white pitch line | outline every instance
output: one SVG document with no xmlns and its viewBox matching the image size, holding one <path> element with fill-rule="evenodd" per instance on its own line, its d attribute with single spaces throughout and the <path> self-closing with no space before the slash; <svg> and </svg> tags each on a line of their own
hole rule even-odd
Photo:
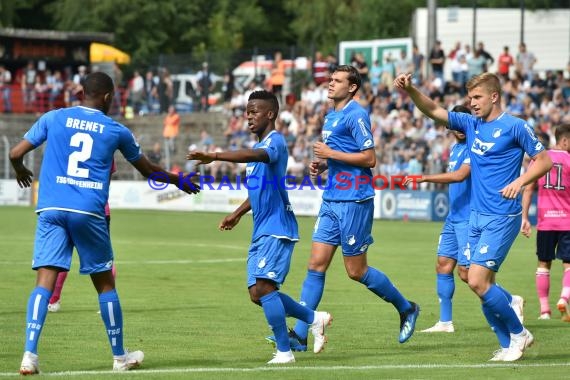
<svg viewBox="0 0 570 380">
<path fill-rule="evenodd" d="M 470 369 L 505 368 L 537 368 L 570 367 L 570 362 L 566 363 L 532 363 L 526 364 L 504 363 L 462 364 L 424 364 L 384 365 L 362 366 L 319 366 L 311 367 L 291 365 L 291 366 L 244 368 L 222 367 L 200 368 L 157 369 L 140 369 L 128 372 L 123 372 L 120 374 L 142 375 L 188 373 L 221 373 L 234 372 L 249 373 L 275 371 L 351 371 L 399 369 L 403 370 L 410 369 L 416 370 L 419 369 L 433 370 L 444 369 Z M 42 372 L 41 375 L 46 376 L 66 376 L 89 375 L 115 374 L 118 372 L 110 371 L 67 371 L 65 372 Z M 18 373 L 10 372 L 0 372 L 0 377 L 14 376 Z"/>
</svg>

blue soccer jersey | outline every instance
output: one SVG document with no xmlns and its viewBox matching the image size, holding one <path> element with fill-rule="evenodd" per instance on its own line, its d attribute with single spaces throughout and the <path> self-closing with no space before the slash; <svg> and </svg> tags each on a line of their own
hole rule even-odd
<svg viewBox="0 0 570 380">
<path fill-rule="evenodd" d="M 322 133 L 323 142 L 327 144 L 333 150 L 349 153 L 354 153 L 374 148 L 374 143 L 371 131 L 371 125 L 369 116 L 365 109 L 352 99 L 341 111 L 332 111 L 326 115 Z M 323 193 L 323 199 L 329 201 L 360 201 L 375 197 L 372 183 L 372 174 L 371 169 L 352 165 L 339 161 L 328 159 L 328 182 Z M 368 180 L 365 185 L 366 177 Z"/>
<path fill-rule="evenodd" d="M 469 176 L 464 181 L 450 184 L 448 192 L 449 193 L 450 209 L 447 219 L 452 222 L 463 221 L 468 221 L 469 219 L 471 209 L 470 205 L 471 185 L 471 177 Z M 466 143 L 461 143 L 457 142 L 452 148 L 449 159 L 447 172 L 453 172 L 459 170 L 462 165 L 470 165 L 470 160 Z"/>
<path fill-rule="evenodd" d="M 504 113 L 497 118 L 489 122 L 468 114 L 453 112 L 449 112 L 449 128 L 463 132 L 466 136 L 471 162 L 471 178 L 472 182 L 471 203 L 472 210 L 489 215 L 514 215 L 520 213 L 522 209 L 519 195 L 516 199 L 505 199 L 499 191 L 520 176 L 521 168 L 524 152 L 533 157 L 545 148 L 535 135 L 531 127 L 523 120 Z"/>
<path fill-rule="evenodd" d="M 141 150 L 130 130 L 98 110 L 81 106 L 49 111 L 41 117 L 23 137 L 36 147 L 48 139 L 50 143 L 46 144 L 39 181 L 39 191 L 37 212 L 50 209 L 61 210 L 90 214 L 105 218 L 105 205 L 108 199 L 109 183 L 114 152 L 118 149 L 128 161 L 133 162 L 141 157 Z"/>
<path fill-rule="evenodd" d="M 269 157 L 269 163 L 259 162 L 248 163 L 246 169 L 249 199 L 253 215 L 253 232 L 252 241 L 256 241 L 260 236 L 270 236 L 298 241 L 298 225 L 289 200 L 288 195 L 284 187 L 280 185 L 280 180 L 285 178 L 288 158 L 288 152 L 286 142 L 282 135 L 273 130 L 261 141 L 256 144 L 253 149 L 264 149 Z"/>
</svg>

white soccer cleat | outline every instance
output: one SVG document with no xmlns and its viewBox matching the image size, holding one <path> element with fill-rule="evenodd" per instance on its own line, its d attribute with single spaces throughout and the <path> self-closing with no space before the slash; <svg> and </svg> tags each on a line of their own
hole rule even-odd
<svg viewBox="0 0 570 380">
<path fill-rule="evenodd" d="M 521 358 L 525 350 L 533 344 L 534 338 L 532 334 L 525 328 L 520 334 L 511 334 L 511 341 L 508 350 L 504 355 L 502 361 L 510 362 L 511 361 L 515 361 Z"/>
<path fill-rule="evenodd" d="M 295 362 L 295 358 L 291 350 L 290 350 L 286 352 L 282 352 L 277 350 L 277 351 L 274 355 L 273 359 L 267 362 L 267 364 L 284 364 L 293 363 Z"/>
<path fill-rule="evenodd" d="M 435 324 L 435 325 L 429 328 L 420 331 L 426 333 L 443 332 L 448 333 L 452 333 L 455 331 L 454 326 L 452 321 L 443 322 L 439 321 Z"/>
<path fill-rule="evenodd" d="M 125 355 L 121 358 L 114 357 L 113 370 L 116 371 L 127 371 L 138 367 L 143 361 L 144 357 L 144 353 L 141 351 L 135 351 L 131 352 L 125 351 Z"/>
<path fill-rule="evenodd" d="M 502 361 L 504 360 L 504 356 L 507 354 L 508 350 L 508 348 L 504 348 L 502 347 L 495 351 L 494 350 L 493 357 L 488 361 Z"/>
<path fill-rule="evenodd" d="M 525 323 L 524 322 L 524 308 L 525 300 L 520 296 L 516 295 L 512 295 L 511 307 L 512 307 L 516 314 L 521 324 Z"/>
<path fill-rule="evenodd" d="M 544 312 L 546 313 L 541 313 L 539 317 L 537 318 L 540 320 L 550 320 L 551 318 L 551 313 L 549 312 Z"/>
<path fill-rule="evenodd" d="M 557 309 L 560 311 L 561 315 L 561 319 L 566 322 L 570 322 L 570 313 L 568 305 L 568 302 L 563 299 L 560 299 L 557 304 Z"/>
<path fill-rule="evenodd" d="M 20 375 L 34 375 L 40 373 L 39 368 L 39 362 L 38 355 L 32 353 L 28 351 L 26 351 L 23 356 L 23 357 L 19 371 Z"/>
<path fill-rule="evenodd" d="M 48 304 L 48 311 L 51 312 L 57 312 L 60 310 L 61 306 L 60 300 L 59 300 L 54 303 L 52 304 L 53 303 Z"/>
<path fill-rule="evenodd" d="M 319 353 L 324 350 L 324 346 L 327 342 L 327 338 L 325 334 L 325 328 L 331 324 L 333 317 L 327 312 L 315 312 L 315 319 L 311 325 L 311 332 L 314 337 L 314 353 Z"/>
</svg>

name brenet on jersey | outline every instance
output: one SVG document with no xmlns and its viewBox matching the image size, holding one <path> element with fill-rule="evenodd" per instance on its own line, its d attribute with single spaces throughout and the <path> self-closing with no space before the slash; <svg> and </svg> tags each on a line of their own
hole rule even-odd
<svg viewBox="0 0 570 380">
<path fill-rule="evenodd" d="M 68 117 L 66 121 L 66 127 L 76 129 L 94 132 L 99 133 L 103 133 L 105 126 L 106 125 L 95 122 Z"/>
</svg>

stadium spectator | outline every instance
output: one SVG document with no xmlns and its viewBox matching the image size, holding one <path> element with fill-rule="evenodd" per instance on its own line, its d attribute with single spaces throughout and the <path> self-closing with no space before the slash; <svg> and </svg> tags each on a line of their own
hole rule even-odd
<svg viewBox="0 0 570 380">
<path fill-rule="evenodd" d="M 158 97 L 158 92 L 157 88 L 158 84 L 158 78 L 154 76 L 153 71 L 149 70 L 145 73 L 144 86 L 144 95 L 146 102 L 146 112 L 151 114 L 156 112 L 157 105 L 159 104 Z"/>
<path fill-rule="evenodd" d="M 419 50 L 418 46 L 414 43 L 412 50 L 412 60 L 414 68 L 413 75 L 414 84 L 418 85 L 423 82 L 424 78 L 424 64 L 425 58 L 423 54 Z"/>
<path fill-rule="evenodd" d="M 319 86 L 324 83 L 327 83 L 329 75 L 328 70 L 328 64 L 326 60 L 320 51 L 316 51 L 314 61 L 312 65 L 312 71 L 313 81 L 316 86 Z"/>
<path fill-rule="evenodd" d="M 538 188 L 536 254 L 539 259 L 535 277 L 537 293 L 540 305 L 540 320 L 551 319 L 551 312 L 549 302 L 550 280 L 550 273 L 552 261 L 557 258 L 561 260 L 563 269 L 562 288 L 557 305 L 563 321 L 570 322 L 570 310 L 567 303 L 570 298 L 570 218 L 570 188 L 566 182 L 570 177 L 570 124 L 564 124 L 557 127 L 555 131 L 556 145 L 547 152 L 554 164 L 550 171 L 534 183 L 529 184 L 524 190 L 522 203 L 523 207 L 523 218 L 521 231 L 524 236 L 530 237 L 531 231 L 531 225 L 528 217 L 533 192 Z"/>
<path fill-rule="evenodd" d="M 180 126 L 180 115 L 176 111 L 174 105 L 169 105 L 168 112 L 163 121 L 163 137 L 170 154 L 176 154 L 176 140 L 179 134 Z"/>
<path fill-rule="evenodd" d="M 37 207 L 38 219 L 36 238 L 32 268 L 37 271 L 36 284 L 30 295 L 27 308 L 25 349 L 20 368 L 20 375 L 39 374 L 38 355 L 38 343 L 46 318 L 49 300 L 54 289 L 58 273 L 69 270 L 74 246 L 80 257 L 80 273 L 89 275 L 98 294 L 101 313 L 113 355 L 113 370 L 122 371 L 134 368 L 142 362 L 144 355 L 141 351 L 127 352 L 123 346 L 123 326 L 122 311 L 111 270 L 113 254 L 105 216 L 104 207 L 108 197 L 110 172 L 115 150 L 120 150 L 127 160 L 145 177 L 157 172 L 166 172 L 162 168 L 149 162 L 141 152 L 138 144 L 129 130 L 107 116 L 113 100 L 114 88 L 112 80 L 107 74 L 96 72 L 86 77 L 84 83 L 85 100 L 82 107 L 73 107 L 49 112 L 40 117 L 17 145 L 9 153 L 19 187 L 31 187 L 33 174 L 24 164 L 25 155 L 49 140 L 45 147 L 44 156 L 39 178 L 42 184 L 39 190 Z M 177 183 L 187 193 L 197 193 L 199 188 L 188 180 L 180 183 L 177 175 L 168 174 L 153 179 L 160 182 Z M 81 130 L 67 126 L 70 119 L 79 126 L 83 122 L 93 126 L 91 131 Z M 68 159 L 76 152 L 86 153 L 85 149 L 89 149 L 88 155 L 80 162 Z"/>
<path fill-rule="evenodd" d="M 131 107 L 132 107 L 135 114 L 138 115 L 141 111 L 143 103 L 144 93 L 144 79 L 140 74 L 138 70 L 134 70 L 133 76 L 129 82 L 129 102 Z"/>
<path fill-rule="evenodd" d="M 290 347 L 286 322 L 287 314 L 311 324 L 311 330 L 314 336 L 314 352 L 318 353 L 322 351 L 326 342 L 325 329 L 333 320 L 328 312 L 317 312 L 296 302 L 290 297 L 278 289 L 288 274 L 294 244 L 298 239 L 297 222 L 288 198 L 287 192 L 279 185 L 275 190 L 264 186 L 249 186 L 247 199 L 232 213 L 224 218 L 218 226 L 221 231 L 233 229 L 247 212 L 252 211 L 254 229 L 247 261 L 247 285 L 251 301 L 262 307 L 267 321 L 273 332 L 277 351 L 267 364 L 280 364 L 296 362 Z M 247 163 L 247 173 L 254 178 L 281 178 L 285 177 L 288 154 L 284 139 L 274 128 L 280 106 L 275 95 L 266 91 L 252 92 L 249 98 L 246 111 L 250 129 L 257 137 L 258 141 L 252 149 L 213 153 L 203 152 L 190 152 L 187 157 L 190 160 L 198 160 L 200 164 L 206 164 L 216 161 L 226 161 L 236 163 Z"/>
<path fill-rule="evenodd" d="M 510 67 L 514 65 L 514 58 L 510 55 L 508 46 L 504 46 L 503 51 L 498 58 L 498 74 L 503 77 L 504 80 L 508 80 L 510 72 Z"/>
<path fill-rule="evenodd" d="M 441 41 L 437 40 L 434 45 L 430 53 L 429 57 L 429 61 L 432 70 L 432 74 L 442 82 L 441 87 L 442 88 L 444 87 L 445 83 L 444 73 L 445 55 L 441 45 Z"/>
<path fill-rule="evenodd" d="M 173 98 L 173 83 L 169 72 L 167 68 L 162 68 L 160 71 L 159 79 L 156 90 L 159 103 L 159 113 L 167 113 L 170 105 L 172 104 Z"/>
<path fill-rule="evenodd" d="M 63 91 L 64 87 L 64 83 L 61 72 L 60 70 L 54 70 L 53 75 L 47 76 L 46 80 L 49 90 L 49 98 L 48 105 L 50 110 L 54 109 L 59 100 L 61 103 L 61 98 Z M 61 104 L 58 105 L 61 106 Z"/>
<path fill-rule="evenodd" d="M 0 91 L 2 95 L 3 109 L 3 113 L 12 113 L 12 106 L 11 93 L 12 95 L 11 87 L 12 77 L 11 73 L 4 65 L 0 65 Z"/>
<path fill-rule="evenodd" d="M 202 111 L 207 112 L 209 108 L 209 97 L 212 92 L 214 88 L 214 82 L 212 81 L 208 63 L 203 61 L 201 70 L 198 74 L 198 78 L 197 83 L 198 87 L 197 89 L 199 100 L 199 110 Z"/>
<path fill-rule="evenodd" d="M 26 66 L 22 73 L 22 76 L 20 80 L 21 88 L 23 96 L 23 100 L 24 108 L 25 112 L 32 112 L 33 106 L 35 99 L 35 93 L 34 89 L 36 81 L 37 72 L 34 65 L 34 61 L 29 61 Z"/>
<path fill-rule="evenodd" d="M 517 72 L 526 80 L 531 81 L 533 76 L 534 66 L 537 60 L 533 53 L 527 51 L 526 43 L 519 43 L 519 50 L 516 56 L 516 61 L 515 63 Z"/>
<path fill-rule="evenodd" d="M 313 234 L 311 256 L 309 260 L 307 275 L 301 290 L 300 303 L 314 309 L 318 306 L 324 291 L 325 275 L 338 246 L 342 247 L 343 259 L 348 276 L 353 280 L 361 283 L 380 298 L 393 304 L 400 316 L 399 342 L 404 343 L 412 336 L 419 313 L 419 306 L 405 298 L 395 287 L 385 274 L 367 264 L 367 253 L 369 245 L 373 243 L 371 233 L 374 204 L 374 189 L 370 186 L 358 187 L 354 184 L 347 190 L 338 190 L 338 173 L 350 173 L 350 178 L 367 178 L 370 184 L 372 180 L 371 168 L 376 165 L 376 158 L 370 125 L 370 120 L 365 110 L 356 103 L 353 98 L 362 84 L 358 71 L 353 66 L 341 65 L 332 75 L 329 84 L 329 98 L 334 102 L 334 110 L 329 111 L 322 133 L 323 141 L 313 145 L 315 159 L 310 166 L 310 176 L 317 177 L 327 169 L 330 183 L 323 195 L 323 200 Z M 291 333 L 291 347 L 296 350 L 306 350 L 307 324 L 302 321 L 298 321 Z"/>
<path fill-rule="evenodd" d="M 552 162 L 533 132 L 524 121 L 502 112 L 500 79 L 492 73 L 484 73 L 470 79 L 466 86 L 474 116 L 456 112 L 449 112 L 421 93 L 412 85 L 410 75 L 402 75 L 395 79 L 395 86 L 406 91 L 420 110 L 428 117 L 466 135 L 467 143 L 474 154 L 470 154 L 471 164 L 472 190 L 469 243 L 471 258 L 468 279 L 469 286 L 482 301 L 483 313 L 499 340 L 501 348 L 494 353 L 493 361 L 517 361 L 534 341 L 533 336 L 521 323 L 511 305 L 512 297 L 509 292 L 495 284 L 495 276 L 517 235 L 522 223 L 520 197 L 522 187 L 544 175 L 552 167 Z M 524 174 L 520 174 L 524 151 L 535 160 L 535 164 Z"/>
<path fill-rule="evenodd" d="M 484 43 L 480 41 L 478 44 L 476 51 L 480 53 L 478 54 L 483 57 L 485 61 L 485 66 L 484 64 L 483 71 L 485 72 L 489 70 L 489 68 L 495 61 L 493 57 L 489 52 L 485 50 Z"/>
</svg>

